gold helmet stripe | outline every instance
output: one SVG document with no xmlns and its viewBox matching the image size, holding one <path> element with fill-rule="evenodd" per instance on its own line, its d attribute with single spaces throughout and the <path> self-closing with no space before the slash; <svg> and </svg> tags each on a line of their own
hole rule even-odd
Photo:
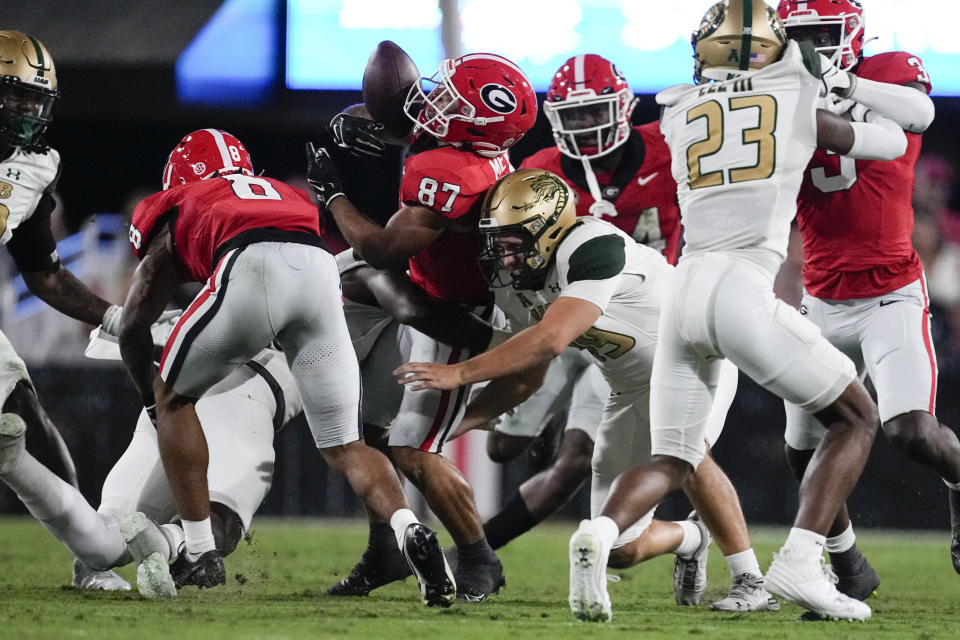
<svg viewBox="0 0 960 640">
<path fill-rule="evenodd" d="M 739 66 L 739 70 L 748 70 L 751 60 L 752 38 L 752 23 L 753 11 L 752 0 L 743 0 L 742 14 L 743 18 L 741 48 Z"/>
<path fill-rule="evenodd" d="M 42 47 L 38 41 L 33 37 L 28 35 L 27 37 L 34 46 L 38 62 L 36 73 L 37 77 L 43 77 L 44 75 L 45 64 Z"/>
</svg>

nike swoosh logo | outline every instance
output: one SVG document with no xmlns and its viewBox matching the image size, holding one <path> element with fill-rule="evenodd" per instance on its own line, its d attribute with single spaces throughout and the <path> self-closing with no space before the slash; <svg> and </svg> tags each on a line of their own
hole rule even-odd
<svg viewBox="0 0 960 640">
<path fill-rule="evenodd" d="M 896 303 L 902 301 L 900 300 L 884 300 L 880 301 L 879 306 L 881 307 Z"/>
<path fill-rule="evenodd" d="M 657 172 L 645 177 L 638 177 L 637 182 L 640 186 L 644 186 L 657 176 L 659 172 Z"/>
</svg>

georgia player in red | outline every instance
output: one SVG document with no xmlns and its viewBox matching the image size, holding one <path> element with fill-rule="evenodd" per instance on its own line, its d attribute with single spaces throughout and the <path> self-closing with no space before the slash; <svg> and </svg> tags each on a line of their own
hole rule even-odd
<svg viewBox="0 0 960 640">
<path fill-rule="evenodd" d="M 556 146 L 541 150 L 525 159 L 520 168 L 542 168 L 562 176 L 577 194 L 577 216 L 595 215 L 616 226 L 639 242 L 660 250 L 671 264 L 676 264 L 681 230 L 675 183 L 670 170 L 670 153 L 656 122 L 634 127 L 629 122 L 637 100 L 623 75 L 613 63 L 594 53 L 569 58 L 555 73 L 543 107 L 553 130 Z"/>
<path fill-rule="evenodd" d="M 856 362 L 860 376 L 869 375 L 877 391 L 879 412 L 884 431 L 895 446 L 916 461 L 939 474 L 949 487 L 953 533 L 951 551 L 954 568 L 960 573 L 960 446 L 954 432 L 935 418 L 937 367 L 930 333 L 928 300 L 923 270 L 911 243 L 913 216 L 911 201 L 914 168 L 921 146 L 921 135 L 933 120 L 934 106 L 928 95 L 932 85 L 919 57 L 902 51 L 863 56 L 864 23 L 862 6 L 855 0 L 811 0 L 806 2 L 782 1 L 777 8 L 791 39 L 808 41 L 845 71 L 827 82 L 826 108 L 869 122 L 871 109 L 894 120 L 904 129 L 908 142 L 907 153 L 894 161 L 856 160 L 818 150 L 808 166 L 798 199 L 798 221 L 804 247 L 804 295 L 800 311 L 821 328 L 826 338 Z M 870 596 L 880 579 L 855 545 L 855 538 L 845 506 L 831 529 L 826 545 L 842 592 L 861 599 Z M 824 430 L 817 419 L 787 404 L 786 452 L 796 477 L 801 477 Z M 859 104 L 845 98 L 855 88 Z"/>
<path fill-rule="evenodd" d="M 308 158 L 308 180 L 356 253 L 376 269 L 409 268 L 410 280 L 433 298 L 456 302 L 488 319 L 494 308 L 487 283 L 478 264 L 482 242 L 478 231 L 479 209 L 488 188 L 511 170 L 506 151 L 534 125 L 537 111 L 536 96 L 526 76 L 514 63 L 495 54 L 475 53 L 444 61 L 432 79 L 423 78 L 411 88 L 404 110 L 416 122 L 414 149 L 425 149 L 406 159 L 400 192 L 401 207 L 383 228 L 359 212 L 343 193 L 338 169 L 323 148 Z M 470 487 L 457 468 L 440 454 L 442 445 L 463 414 L 468 387 L 453 391 L 404 392 L 397 418 L 390 424 L 389 447 L 400 470 L 420 489 L 457 544 L 459 561 L 456 575 L 459 597 L 472 601 L 483 601 L 504 583 L 502 565 L 487 542 Z M 469 350 L 451 347 L 412 329 L 409 333 L 411 359 L 454 363 L 471 357 Z M 377 572 L 383 569 L 366 566 L 367 553 L 354 571 Z M 364 402 L 378 402 L 368 396 Z"/>
<path fill-rule="evenodd" d="M 186 135 L 170 154 L 163 175 L 163 190 L 136 205 L 129 236 L 140 263 L 134 275 L 120 322 L 119 344 L 123 360 L 157 426 L 159 451 L 183 525 L 186 547 L 174 564 L 142 562 L 143 571 L 171 572 L 175 583 L 211 587 L 225 582 L 224 564 L 214 548 L 207 481 L 208 449 L 194 405 L 208 389 L 274 341 L 281 345 L 303 402 L 304 412 L 318 448 L 328 464 L 343 474 L 370 512 L 392 524 L 398 544 L 417 578 L 426 605 L 450 606 L 456 591 L 435 534 L 420 524 L 407 506 L 397 478 L 386 456 L 363 443 L 359 420 L 359 369 L 342 310 L 339 276 L 333 256 L 322 248 L 317 211 L 305 192 L 270 178 L 255 176 L 247 149 L 233 135 L 217 129 L 205 129 Z M 158 370 L 154 363 L 150 325 L 158 318 L 181 280 L 207 283 L 178 321 L 166 343 Z"/>
</svg>

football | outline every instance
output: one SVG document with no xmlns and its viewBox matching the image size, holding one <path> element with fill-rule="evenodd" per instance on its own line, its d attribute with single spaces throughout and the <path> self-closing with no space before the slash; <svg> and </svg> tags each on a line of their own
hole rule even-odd
<svg viewBox="0 0 960 640">
<path fill-rule="evenodd" d="M 383 124 L 389 133 L 399 137 L 407 135 L 412 128 L 412 122 L 403 112 L 404 101 L 411 86 L 421 77 L 415 64 L 402 48 L 392 41 L 386 40 L 379 43 L 369 58 L 365 68 L 362 83 L 362 98 L 372 117 Z"/>
</svg>

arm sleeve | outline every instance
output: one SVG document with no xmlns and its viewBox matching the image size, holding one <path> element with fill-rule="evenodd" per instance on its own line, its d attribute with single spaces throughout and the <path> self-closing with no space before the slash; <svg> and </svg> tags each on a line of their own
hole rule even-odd
<svg viewBox="0 0 960 640">
<path fill-rule="evenodd" d="M 908 142 L 902 129 L 897 123 L 890 119 L 872 112 L 867 112 L 866 116 L 867 122 L 851 122 L 850 124 L 854 131 L 855 137 L 852 147 L 846 156 L 854 158 L 881 160 L 891 160 L 901 157 L 906 151 Z"/>
<path fill-rule="evenodd" d="M 935 109 L 933 102 L 926 94 L 911 87 L 880 82 L 858 77 L 846 97 L 854 100 L 892 120 L 904 130 L 914 133 L 921 133 L 927 129 L 934 119 Z"/>
<path fill-rule="evenodd" d="M 60 263 L 56 248 L 56 243 L 50 228 L 50 216 L 56 205 L 54 198 L 48 193 L 44 193 L 39 202 L 32 216 L 26 220 L 15 229 L 13 235 L 6 245 L 19 271 L 41 271 L 48 270 Z"/>
</svg>

